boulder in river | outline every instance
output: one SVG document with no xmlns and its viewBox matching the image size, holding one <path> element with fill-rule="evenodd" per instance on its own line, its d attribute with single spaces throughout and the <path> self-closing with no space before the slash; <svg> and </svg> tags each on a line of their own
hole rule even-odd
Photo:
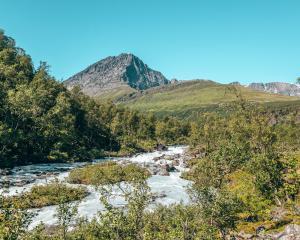
<svg viewBox="0 0 300 240">
<path fill-rule="evenodd" d="M 156 193 L 152 194 L 151 199 L 153 203 L 156 199 L 159 199 L 167 197 L 167 194 L 164 192 L 160 192 L 162 193 Z"/>
<path fill-rule="evenodd" d="M 0 176 L 7 176 L 13 173 L 12 172 L 10 169 L 4 168 L 5 169 L 0 169 Z"/>
<path fill-rule="evenodd" d="M 156 146 L 156 150 L 161 151 L 167 151 L 168 149 L 168 147 L 162 144 L 157 144 Z"/>
</svg>

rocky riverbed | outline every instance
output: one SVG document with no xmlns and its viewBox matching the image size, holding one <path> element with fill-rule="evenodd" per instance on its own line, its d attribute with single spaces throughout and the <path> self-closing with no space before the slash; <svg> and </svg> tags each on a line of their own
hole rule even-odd
<svg viewBox="0 0 300 240">
<path fill-rule="evenodd" d="M 187 170 L 187 162 L 189 158 L 185 153 L 187 146 L 175 146 L 163 151 L 156 151 L 149 153 L 144 153 L 136 155 L 132 157 L 124 158 L 114 158 L 110 160 L 116 161 L 120 164 L 124 164 L 135 163 L 146 168 L 151 172 L 152 176 L 147 180 L 153 194 L 153 202 L 167 205 L 180 202 L 189 203 L 189 198 L 186 189 L 190 182 L 181 178 L 181 173 Z M 69 163 L 65 164 L 40 164 L 17 167 L 10 170 L 1 170 L 0 174 L 0 183 L 1 191 L 8 195 L 18 194 L 24 191 L 28 191 L 33 186 L 39 184 L 44 184 L 56 178 L 62 181 L 66 178 L 71 170 L 91 163 Z M 99 200 L 100 195 L 92 186 L 88 186 L 89 195 L 79 203 L 78 211 L 80 216 L 90 219 L 96 216 L 97 212 L 104 209 Z M 56 219 L 54 215 L 56 211 L 56 206 L 50 206 L 35 210 L 37 214 L 34 219 L 30 227 L 31 228 L 42 222 L 48 225 L 52 225 L 56 223 Z M 124 200 L 117 196 L 114 200 L 114 205 L 124 205 Z M 110 159 L 102 159 L 96 160 L 91 164 L 109 160 Z"/>
</svg>

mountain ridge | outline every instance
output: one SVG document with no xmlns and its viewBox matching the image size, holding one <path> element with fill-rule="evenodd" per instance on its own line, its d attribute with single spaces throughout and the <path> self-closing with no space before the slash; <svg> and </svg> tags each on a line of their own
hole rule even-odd
<svg viewBox="0 0 300 240">
<path fill-rule="evenodd" d="M 131 53 L 121 53 L 120 55 L 107 57 L 89 66 L 83 70 L 72 76 L 62 83 L 69 89 L 71 89 L 75 86 L 79 86 L 84 93 L 90 96 L 95 97 L 102 96 L 100 97 L 114 99 L 122 98 L 127 95 L 135 94 L 139 94 L 139 92 L 153 88 L 157 89 L 157 87 L 169 85 L 177 85 L 183 82 L 192 82 L 195 80 L 181 80 L 173 79 L 169 80 L 160 72 L 152 69 L 139 58 Z M 255 83 L 255 82 L 244 86 L 256 91 L 291 96 L 300 96 L 300 85 L 283 82 Z M 242 85 L 238 82 L 231 83 L 228 85 Z"/>
<path fill-rule="evenodd" d="M 247 86 L 242 85 L 237 82 L 227 84 L 223 84 L 209 80 L 200 79 L 188 80 L 181 80 L 173 79 L 169 80 L 163 76 L 163 74 L 150 68 L 137 57 L 132 54 L 119 54 L 121 55 L 108 57 L 93 64 L 64 82 L 65 86 L 70 89 L 75 86 L 79 86 L 85 94 L 100 100 L 110 100 L 119 105 L 122 105 L 141 112 L 146 111 L 162 116 L 167 115 L 181 116 L 185 117 L 190 115 L 194 112 L 203 112 L 210 109 L 214 110 L 217 107 L 232 101 L 236 100 L 236 96 L 240 95 L 247 100 L 264 104 L 283 105 L 287 106 L 296 104 L 298 106 L 300 102 L 298 95 L 294 96 L 297 92 L 285 91 L 291 86 L 285 83 L 261 84 L 254 84 Z"/>
<path fill-rule="evenodd" d="M 148 65 L 143 63 L 141 59 L 130 53 L 123 53 L 117 56 L 110 56 L 99 61 L 91 65 L 63 82 L 63 83 L 68 89 L 72 89 L 75 86 L 79 86 L 84 93 L 91 96 L 99 96 L 104 95 L 112 91 L 118 91 L 128 93 L 137 90 L 144 90 L 153 87 L 169 84 L 171 82 L 160 72 L 149 68 Z"/>
<path fill-rule="evenodd" d="M 291 96 L 300 96 L 300 86 L 299 84 L 295 84 L 283 82 L 270 82 L 266 83 L 250 83 L 247 87 L 252 89 L 254 90 L 266 92 L 271 93 L 284 95 Z"/>
</svg>

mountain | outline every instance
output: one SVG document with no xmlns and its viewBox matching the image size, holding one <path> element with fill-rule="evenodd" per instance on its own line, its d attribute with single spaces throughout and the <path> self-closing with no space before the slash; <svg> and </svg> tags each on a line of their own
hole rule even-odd
<svg viewBox="0 0 300 240">
<path fill-rule="evenodd" d="M 116 97 L 122 95 L 131 93 L 140 90 L 145 90 L 152 87 L 169 84 L 171 82 L 163 76 L 163 74 L 150 68 L 137 57 L 132 54 L 123 54 L 125 53 L 115 56 L 108 57 L 93 64 L 88 67 L 87 68 L 64 81 L 64 85 L 69 89 L 71 89 L 75 86 L 79 86 L 85 94 L 95 97 L 96 96 L 105 96 Z"/>
<path fill-rule="evenodd" d="M 300 85 L 281 82 L 272 82 L 268 83 L 252 83 L 247 86 L 250 88 L 258 91 L 262 91 L 272 93 L 285 95 L 290 96 L 300 96 Z"/>
<path fill-rule="evenodd" d="M 190 80 L 178 81 L 172 84 L 162 86 L 131 94 L 129 96 L 118 99 L 118 104 L 128 107 L 135 110 L 151 112 L 158 116 L 164 116 L 171 115 L 186 118 L 191 117 L 203 112 L 214 111 L 228 102 L 236 100 L 236 95 L 240 94 L 243 98 L 253 102 L 257 102 L 269 105 L 273 107 L 300 106 L 300 101 L 298 97 L 294 97 L 268 93 L 254 90 L 237 84 L 222 84 L 208 80 L 201 80 Z"/>
<path fill-rule="evenodd" d="M 240 94 L 244 98 L 250 101 L 276 105 L 276 106 L 291 105 L 299 106 L 300 102 L 298 97 L 291 96 L 300 96 L 297 85 L 285 83 L 251 84 L 247 87 L 235 82 L 228 84 L 222 84 L 208 80 L 179 80 L 175 79 L 169 80 L 164 77 L 163 74 L 150 68 L 137 57 L 132 54 L 121 54 L 118 56 L 108 57 L 88 67 L 84 70 L 73 76 L 64 82 L 65 86 L 70 90 L 75 86 L 79 86 L 85 94 L 94 97 L 101 97 L 101 99 L 111 99 L 116 103 L 130 108 L 135 110 L 152 112 L 158 116 L 175 115 L 173 116 L 187 117 L 194 116 L 202 112 L 213 110 L 227 103 L 236 99 L 236 93 Z"/>
</svg>

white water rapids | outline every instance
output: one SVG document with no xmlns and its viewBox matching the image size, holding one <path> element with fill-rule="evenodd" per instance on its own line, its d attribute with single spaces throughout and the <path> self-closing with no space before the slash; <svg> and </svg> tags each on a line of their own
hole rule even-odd
<svg viewBox="0 0 300 240">
<path fill-rule="evenodd" d="M 56 173 L 56 178 L 63 181 L 68 175 L 71 169 L 82 166 L 85 163 L 67 163 L 65 164 L 40 164 L 17 167 L 12 170 L 12 174 L 7 176 L 0 176 L 0 180 L 4 181 L 6 177 L 8 180 L 17 182 L 21 179 L 26 181 L 26 179 L 31 179 L 31 182 L 21 187 L 14 186 L 9 188 L 6 194 L 11 195 L 17 194 L 23 191 L 28 191 L 33 186 L 39 184 L 45 184 L 55 177 L 50 173 Z M 171 172 L 169 176 L 152 175 L 148 180 L 148 184 L 154 194 L 163 197 L 158 197 L 154 202 L 166 205 L 182 202 L 187 203 L 189 199 L 186 189 L 190 182 L 179 177 L 184 170 L 181 166 L 176 167 L 179 172 Z M 78 216 L 90 219 L 96 216 L 97 212 L 104 209 L 99 200 L 100 194 L 91 186 L 87 186 L 90 194 L 79 203 L 78 212 Z M 177 146 L 175 147 L 171 147 L 166 151 L 157 151 L 150 153 L 144 153 L 128 158 L 113 158 L 117 161 L 125 160 L 143 165 L 144 164 L 154 163 L 154 158 L 155 158 L 165 155 L 165 156 L 177 154 L 182 155 L 186 147 L 182 146 Z M 42 222 L 48 225 L 56 224 L 57 220 L 55 216 L 56 210 L 56 206 L 50 206 L 35 210 L 37 214 L 34 218 L 30 228 L 32 228 Z M 113 204 L 116 205 L 121 205 L 125 203 L 121 198 L 115 197 Z M 51 174 L 48 178 L 40 178 L 38 174 L 47 172 Z M 160 160 L 168 163 L 168 160 L 164 160 Z M 96 160 L 95 162 L 104 161 L 102 160 Z"/>
</svg>

